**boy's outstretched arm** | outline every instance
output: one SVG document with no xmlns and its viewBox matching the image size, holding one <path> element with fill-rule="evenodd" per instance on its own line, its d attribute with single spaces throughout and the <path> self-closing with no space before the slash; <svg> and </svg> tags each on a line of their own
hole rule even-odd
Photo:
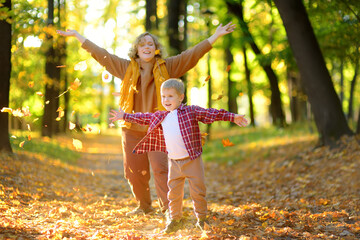
<svg viewBox="0 0 360 240">
<path fill-rule="evenodd" d="M 124 115 L 124 111 L 120 108 L 119 107 L 119 111 L 117 111 L 112 109 L 109 114 L 113 116 L 114 117 L 112 117 L 108 119 L 112 122 L 123 119 Z"/>
<path fill-rule="evenodd" d="M 229 22 L 229 23 L 223 26 L 222 24 L 219 25 L 216 30 L 214 34 L 208 38 L 208 40 L 212 46 L 216 41 L 216 40 L 222 36 L 230 33 L 234 31 L 236 25 L 231 22 Z"/>
<path fill-rule="evenodd" d="M 86 38 L 80 34 L 75 30 L 67 29 L 66 31 L 58 30 L 56 30 L 57 33 L 63 36 L 70 37 L 76 37 L 81 44 L 85 42 Z"/>
<path fill-rule="evenodd" d="M 235 114 L 234 121 L 234 123 L 238 125 L 239 126 L 244 127 L 248 125 L 248 121 L 244 116 L 246 115 L 243 115 Z"/>
</svg>

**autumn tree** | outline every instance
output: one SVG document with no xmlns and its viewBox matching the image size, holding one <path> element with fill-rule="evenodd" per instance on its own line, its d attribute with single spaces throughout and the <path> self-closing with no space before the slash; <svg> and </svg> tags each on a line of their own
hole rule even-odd
<svg viewBox="0 0 360 240">
<path fill-rule="evenodd" d="M 175 55 L 179 53 L 185 49 L 183 38 L 184 40 L 184 36 L 181 37 L 181 33 L 179 30 L 179 22 L 182 17 L 180 16 L 183 16 L 183 20 L 186 21 L 185 15 L 186 9 L 186 1 L 184 0 L 170 0 L 172 1 L 167 1 L 168 13 L 169 11 L 168 18 L 168 30 L 167 32 L 169 41 L 170 49 L 170 55 Z M 186 34 L 185 30 L 182 34 Z"/>
<path fill-rule="evenodd" d="M 45 83 L 45 89 L 44 110 L 42 126 L 42 136 L 46 136 L 51 137 L 56 131 L 58 127 L 57 121 L 55 121 L 57 112 L 56 112 L 59 106 L 59 88 L 60 74 L 60 70 L 57 66 L 59 65 L 59 55 L 57 51 L 54 46 L 54 39 L 51 34 L 51 30 L 54 26 L 54 0 L 48 0 L 48 18 L 47 25 L 50 32 L 47 36 L 46 43 L 47 48 L 46 57 L 45 74 L 46 72 Z"/>
<path fill-rule="evenodd" d="M 0 110 L 4 107 L 8 107 L 9 103 L 10 78 L 11 72 L 11 27 L 10 18 L 0 19 L 0 36 L 1 34 L 0 43 L 0 98 Z M 12 150 L 9 139 L 8 113 L 0 113 L 0 151 L 12 152 Z M 11 0 L 6 0 L 1 9 L 0 7 L 0 13 L 2 12 L 5 16 L 11 9 Z"/>
<path fill-rule="evenodd" d="M 328 71 L 321 51 L 310 22 L 305 8 L 301 0 L 274 0 L 284 24 L 290 46 L 292 50 L 298 66 L 306 93 L 312 109 L 319 134 L 319 144 L 334 145 L 339 138 L 344 135 L 351 135 L 352 132 L 347 124 L 339 99 L 335 91 L 330 75 Z"/>
<path fill-rule="evenodd" d="M 159 20 L 157 14 L 157 0 L 146 0 L 146 12 L 145 27 L 146 31 L 150 31 L 154 29 L 158 29 L 159 27 Z"/>
<path fill-rule="evenodd" d="M 277 126 L 285 126 L 285 115 L 283 109 L 280 90 L 279 89 L 277 76 L 271 66 L 271 62 L 265 61 L 260 61 L 259 63 L 264 70 L 268 78 L 270 84 L 271 92 L 270 114 L 271 114 L 273 120 L 273 124 Z M 228 0 L 226 2 L 229 11 L 235 15 L 239 19 L 240 27 L 244 35 L 244 37 L 256 56 L 258 56 L 258 60 L 263 55 L 259 47 L 255 42 L 254 38 L 250 32 L 249 28 L 244 18 L 243 11 L 243 4 L 244 0 L 242 0 L 238 3 L 234 1 Z"/>
</svg>

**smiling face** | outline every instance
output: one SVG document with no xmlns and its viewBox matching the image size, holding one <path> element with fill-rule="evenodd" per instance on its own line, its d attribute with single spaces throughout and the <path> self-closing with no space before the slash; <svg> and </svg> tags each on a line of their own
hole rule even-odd
<svg viewBox="0 0 360 240">
<path fill-rule="evenodd" d="M 145 35 L 140 41 L 137 48 L 137 53 L 140 59 L 147 62 L 151 61 L 154 58 L 155 54 L 156 46 L 152 37 L 148 35 Z"/>
<path fill-rule="evenodd" d="M 176 90 L 175 88 L 161 88 L 161 100 L 162 104 L 167 111 L 172 111 L 178 108 L 183 100 L 184 98 L 184 94 L 179 94 Z"/>
</svg>

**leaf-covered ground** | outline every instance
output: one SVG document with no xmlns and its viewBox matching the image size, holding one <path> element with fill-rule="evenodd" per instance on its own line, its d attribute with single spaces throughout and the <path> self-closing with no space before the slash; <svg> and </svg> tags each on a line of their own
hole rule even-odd
<svg viewBox="0 0 360 240">
<path fill-rule="evenodd" d="M 159 212 L 148 216 L 126 217 L 125 213 L 133 209 L 136 205 L 122 171 L 120 138 L 112 136 L 97 136 L 89 135 L 81 139 L 83 146 L 81 159 L 75 164 L 67 164 L 55 159 L 26 151 L 17 151 L 15 156 L 0 155 L 0 239 L 360 239 L 360 147 L 356 138 L 344 138 L 342 146 L 337 149 L 320 148 L 314 149 L 315 137 L 272 140 L 271 144 L 254 145 L 244 146 L 241 151 L 246 151 L 244 160 L 235 164 L 205 163 L 208 192 L 209 214 L 210 225 L 205 233 L 194 228 L 195 219 L 188 193 L 184 202 L 184 216 L 187 222 L 186 228 L 171 235 L 164 235 L 159 232 L 165 227 L 165 218 Z M 71 138 L 58 138 L 59 143 L 71 145 Z M 155 199 L 152 205 L 157 208 Z"/>
</svg>

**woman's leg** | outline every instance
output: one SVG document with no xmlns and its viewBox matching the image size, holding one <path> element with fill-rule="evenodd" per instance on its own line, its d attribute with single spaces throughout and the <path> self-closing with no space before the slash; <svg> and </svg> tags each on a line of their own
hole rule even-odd
<svg viewBox="0 0 360 240">
<path fill-rule="evenodd" d="M 168 209 L 168 202 L 169 202 L 167 197 L 168 191 L 168 184 L 167 186 L 168 178 L 168 158 L 166 153 L 160 152 L 149 152 L 148 155 L 153 173 L 156 191 L 158 197 L 160 208 L 163 213 Z"/>
<path fill-rule="evenodd" d="M 149 162 L 147 154 L 136 154 L 132 152 L 137 143 L 144 137 L 146 133 L 131 130 L 127 129 L 122 129 L 123 154 L 124 174 L 130 185 L 132 192 L 139 204 L 139 207 L 146 212 L 147 209 L 151 208 L 151 200 L 149 182 L 150 179 Z"/>
</svg>

